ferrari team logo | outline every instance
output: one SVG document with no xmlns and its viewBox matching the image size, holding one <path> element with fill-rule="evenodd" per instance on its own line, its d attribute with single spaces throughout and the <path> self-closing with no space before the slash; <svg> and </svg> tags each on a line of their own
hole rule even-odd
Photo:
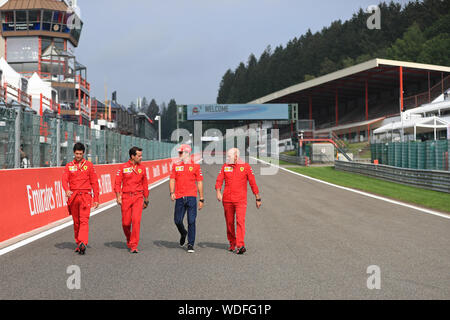
<svg viewBox="0 0 450 320">
<path fill-rule="evenodd" d="M 88 168 L 88 166 L 85 166 L 83 168 L 86 172 Z"/>
<path fill-rule="evenodd" d="M 189 171 L 193 172 L 191 171 L 193 171 L 193 167 L 189 167 Z"/>
<path fill-rule="evenodd" d="M 142 169 L 138 169 L 138 173 L 141 174 L 142 173 Z"/>
<path fill-rule="evenodd" d="M 244 167 L 240 167 L 240 171 L 243 172 L 244 171 Z"/>
</svg>

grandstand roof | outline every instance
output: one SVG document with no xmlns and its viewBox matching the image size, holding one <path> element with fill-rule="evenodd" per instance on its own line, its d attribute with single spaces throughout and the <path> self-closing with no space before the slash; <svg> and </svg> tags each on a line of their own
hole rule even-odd
<svg viewBox="0 0 450 320">
<path fill-rule="evenodd" d="M 58 0 L 10 0 L 2 6 L 0 8 L 1 11 L 8 10 L 15 10 L 38 9 L 46 9 L 62 11 L 67 11 L 68 8 L 67 4 L 62 1 Z"/>
<path fill-rule="evenodd" d="M 344 69 L 286 88 L 250 102 L 249 103 L 261 104 L 266 103 L 297 103 L 301 100 L 310 96 L 314 97 L 314 105 L 327 104 L 334 103 L 336 88 L 339 92 L 339 99 L 344 98 L 352 98 L 364 96 L 366 79 L 367 79 L 370 93 L 378 92 L 398 87 L 399 83 L 399 67 L 403 67 L 403 77 L 405 85 L 409 83 L 413 84 L 428 79 L 428 71 L 436 77 L 436 73 L 450 73 L 450 67 L 400 61 L 381 59 L 375 59 Z"/>
</svg>

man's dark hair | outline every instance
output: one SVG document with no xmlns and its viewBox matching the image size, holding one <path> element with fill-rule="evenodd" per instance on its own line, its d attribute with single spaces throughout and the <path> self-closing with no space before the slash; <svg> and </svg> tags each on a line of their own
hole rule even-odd
<svg viewBox="0 0 450 320">
<path fill-rule="evenodd" d="M 133 147 L 129 150 L 130 160 L 132 156 L 136 156 L 138 151 L 142 152 L 144 150 L 141 148 L 137 147 Z"/>
<path fill-rule="evenodd" d="M 84 154 L 85 150 L 85 146 L 81 143 L 76 143 L 73 148 L 73 152 L 79 151 L 83 151 Z"/>
</svg>

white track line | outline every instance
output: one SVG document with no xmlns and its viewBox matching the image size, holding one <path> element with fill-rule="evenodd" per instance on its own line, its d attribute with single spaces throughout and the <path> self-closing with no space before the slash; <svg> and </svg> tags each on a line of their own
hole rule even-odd
<svg viewBox="0 0 450 320">
<path fill-rule="evenodd" d="M 419 211 L 424 213 L 433 215 L 441 217 L 446 219 L 450 219 L 450 215 L 445 214 L 432 210 L 419 207 L 405 203 L 386 198 L 372 194 L 357 190 L 337 185 L 324 181 L 301 174 L 273 164 L 267 162 L 257 158 L 250 157 L 260 162 L 276 167 L 280 169 L 307 179 L 321 183 L 341 189 L 379 200 L 380 200 L 405 207 Z"/>
<path fill-rule="evenodd" d="M 0 250 L 0 256 L 10 252 L 28 244 L 45 237 L 56 232 L 73 225 L 73 221 L 70 221 L 63 224 L 50 229 L 38 234 L 31 237 L 18 242 L 12 245 L 7 247 Z M 94 216 L 111 208 L 118 205 L 115 202 L 111 204 L 91 212 L 90 217 Z M 153 189 L 166 182 L 171 178 L 165 178 L 159 182 L 149 187 L 149 190 Z"/>
</svg>

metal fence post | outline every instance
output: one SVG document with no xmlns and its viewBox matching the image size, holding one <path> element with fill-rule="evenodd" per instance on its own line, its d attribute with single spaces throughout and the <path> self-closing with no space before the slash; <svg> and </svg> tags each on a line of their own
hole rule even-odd
<svg viewBox="0 0 450 320">
<path fill-rule="evenodd" d="M 20 153 L 21 133 L 21 118 L 22 108 L 22 106 L 15 107 L 16 114 L 15 125 L 15 138 L 14 157 L 14 168 L 20 168 Z"/>
<path fill-rule="evenodd" d="M 56 127 L 56 167 L 59 167 L 61 164 L 61 130 L 60 126 L 61 122 L 61 116 L 57 114 Z"/>
</svg>

